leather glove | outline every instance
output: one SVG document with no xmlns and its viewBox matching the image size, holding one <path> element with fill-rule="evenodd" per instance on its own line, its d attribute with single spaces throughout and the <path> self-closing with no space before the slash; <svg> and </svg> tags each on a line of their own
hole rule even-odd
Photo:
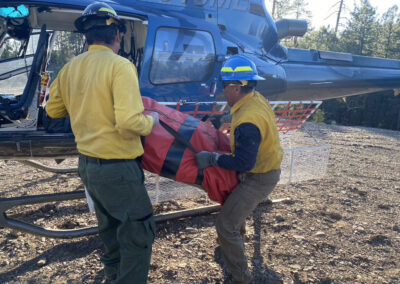
<svg viewBox="0 0 400 284">
<path fill-rule="evenodd" d="M 203 169 L 212 166 L 217 166 L 217 162 L 219 157 L 221 154 L 213 152 L 212 152 L 203 151 L 196 154 L 195 155 L 196 162 L 197 166 L 199 169 Z"/>
<path fill-rule="evenodd" d="M 153 126 L 153 128 L 159 124 L 159 116 L 158 112 L 152 112 L 148 114 L 148 115 L 152 117 L 154 121 Z"/>
</svg>

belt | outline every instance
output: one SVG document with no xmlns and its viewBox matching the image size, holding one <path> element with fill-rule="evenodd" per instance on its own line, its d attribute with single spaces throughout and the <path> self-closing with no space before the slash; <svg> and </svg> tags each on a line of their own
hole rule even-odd
<svg viewBox="0 0 400 284">
<path fill-rule="evenodd" d="M 91 157 L 81 154 L 80 153 L 80 157 L 89 163 L 102 164 L 106 164 L 119 163 L 127 161 L 136 161 L 140 163 L 141 156 L 135 159 L 104 159 Z"/>
</svg>

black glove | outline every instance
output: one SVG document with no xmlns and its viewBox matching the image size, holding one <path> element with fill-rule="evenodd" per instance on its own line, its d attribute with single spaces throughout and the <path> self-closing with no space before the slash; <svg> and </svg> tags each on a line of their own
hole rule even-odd
<svg viewBox="0 0 400 284">
<path fill-rule="evenodd" d="M 212 152 L 203 151 L 196 154 L 195 155 L 197 167 L 200 169 L 203 169 L 212 166 L 217 166 L 217 161 L 219 157 L 221 154 L 213 152 Z"/>
<path fill-rule="evenodd" d="M 224 123 L 228 123 L 231 122 L 232 117 L 231 116 L 229 113 L 225 113 L 223 114 L 218 114 L 214 115 L 209 118 L 210 121 L 216 129 L 219 129 Z"/>
</svg>

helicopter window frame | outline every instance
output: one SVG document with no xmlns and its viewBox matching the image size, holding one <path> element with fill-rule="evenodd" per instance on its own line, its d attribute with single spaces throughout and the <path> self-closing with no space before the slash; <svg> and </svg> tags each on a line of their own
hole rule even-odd
<svg viewBox="0 0 400 284">
<path fill-rule="evenodd" d="M 216 60 L 216 49 L 215 40 L 212 33 L 208 31 L 198 29 L 180 28 L 168 26 L 159 26 L 156 31 L 149 74 L 149 81 L 154 85 L 162 85 L 188 83 L 205 82 L 211 78 L 214 72 L 214 68 Z M 168 76 L 172 74 L 169 65 L 167 72 L 160 71 L 154 72 L 160 63 L 159 58 L 156 53 L 159 52 L 157 48 L 159 44 L 157 41 L 161 39 L 160 34 L 161 29 L 167 32 L 172 30 L 177 33 L 175 39 L 186 32 L 190 33 L 194 33 L 194 37 L 199 41 L 199 32 L 205 37 L 208 37 L 209 41 L 209 45 L 201 45 L 191 44 L 183 41 L 179 43 L 183 48 L 183 52 L 180 51 L 181 54 L 174 54 L 177 50 L 169 50 L 167 45 L 165 47 L 165 40 L 162 44 L 161 52 L 170 52 L 166 54 L 169 58 L 176 57 L 182 58 L 182 56 L 188 57 L 188 54 L 195 54 L 206 53 L 209 49 L 211 53 L 206 54 L 203 60 L 197 60 L 197 62 L 206 61 L 206 66 L 194 66 L 194 64 L 185 68 L 180 68 L 179 75 L 174 77 Z M 194 77 L 198 78 L 202 67 L 205 70 L 204 75 L 198 79 L 194 79 Z M 178 76 L 184 74 L 192 74 L 191 77 Z M 173 62 L 176 65 L 177 60 L 169 61 L 167 63 Z M 177 71 L 177 66 L 171 66 Z M 167 77 L 156 77 L 161 75 Z"/>
<path fill-rule="evenodd" d="M 31 29 L 28 39 L 15 39 L 11 37 L 6 37 L 3 42 L 4 46 L 8 42 L 15 44 L 16 55 L 12 55 L 9 57 L 0 58 L 1 71 L 0 72 L 0 88 L 1 92 L 0 96 L 11 96 L 18 100 L 22 95 L 25 88 L 29 80 L 29 75 L 32 65 L 34 57 L 37 51 L 40 32 L 38 29 Z M 1 102 L 0 107 L 1 109 Z"/>
</svg>

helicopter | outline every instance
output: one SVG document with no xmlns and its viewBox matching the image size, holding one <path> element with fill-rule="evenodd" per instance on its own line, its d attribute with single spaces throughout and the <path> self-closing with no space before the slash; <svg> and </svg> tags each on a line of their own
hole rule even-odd
<svg viewBox="0 0 400 284">
<path fill-rule="evenodd" d="M 294 36 L 303 36 L 307 31 L 307 21 L 284 19 L 275 22 L 268 12 L 263 0 L 102 0 L 113 7 L 121 19 L 125 21 L 126 31 L 122 37 L 120 55 L 129 59 L 137 68 L 141 95 L 165 104 L 179 103 L 182 111 L 189 110 L 195 104 L 206 110 L 216 105 L 223 112 L 222 85 L 218 78 L 223 63 L 230 55 L 243 54 L 256 64 L 259 75 L 265 79 L 257 84 L 257 91 L 270 100 L 288 101 L 319 100 L 400 89 L 400 61 L 396 60 L 367 57 L 343 53 L 313 50 L 289 49 L 279 43 L 281 39 Z M 95 1 L 83 0 L 22 0 L 16 1 L 1 1 L 0 6 L 0 97 L 0 159 L 24 161 L 43 158 L 60 160 L 78 155 L 72 131 L 50 131 L 46 126 L 44 104 L 51 74 L 58 72 L 51 67 L 52 54 L 60 49 L 57 41 L 62 33 L 77 35 L 74 22 L 82 13 L 86 6 Z M 73 237 L 89 233 L 83 229 L 69 234 L 44 231 L 40 228 L 9 219 L 4 212 L 13 206 L 27 203 L 82 198 L 82 192 L 48 197 L 23 198 L 8 200 L 2 199 L 0 203 L 0 225 L 55 237 Z M 14 46 L 13 56 L 4 56 L 8 46 Z M 80 52 L 88 47 L 84 43 Z"/>
</svg>

